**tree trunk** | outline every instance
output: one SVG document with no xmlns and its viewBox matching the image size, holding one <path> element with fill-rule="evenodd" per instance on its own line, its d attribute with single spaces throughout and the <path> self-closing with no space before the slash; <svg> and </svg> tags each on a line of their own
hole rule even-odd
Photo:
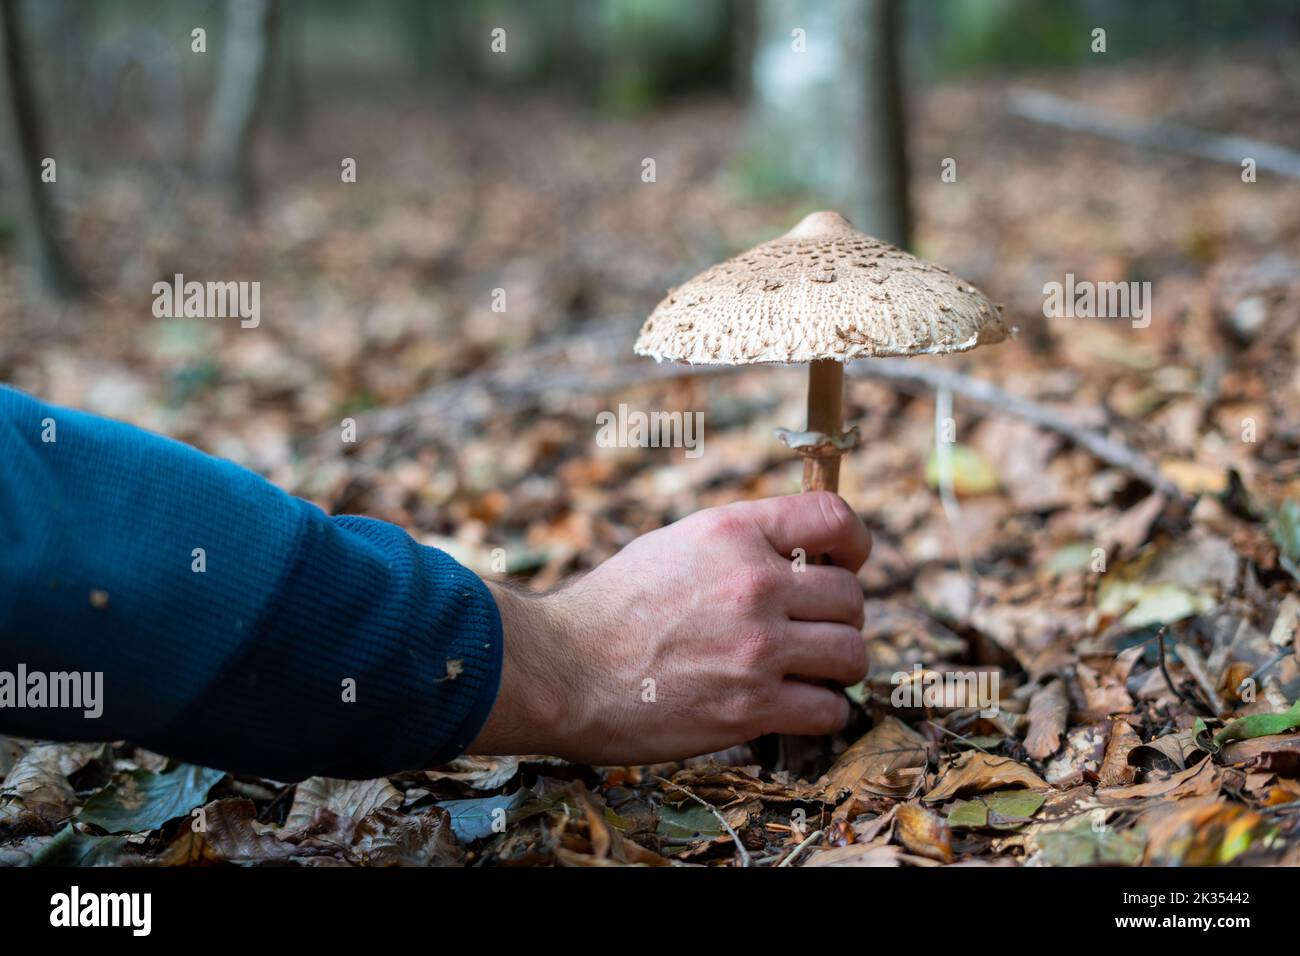
<svg viewBox="0 0 1300 956">
<path fill-rule="evenodd" d="M 80 283 L 60 244 L 57 212 L 50 197 L 53 184 L 42 181 L 42 161 L 50 155 L 46 149 L 35 99 L 35 92 L 26 57 L 27 51 L 16 0 L 0 0 L 0 136 L 8 190 L 11 194 L 22 256 L 38 290 L 57 298 L 74 298 L 80 289 Z"/>
<path fill-rule="evenodd" d="M 787 189 L 794 187 L 810 193 L 818 206 L 843 212 L 864 232 L 905 247 L 911 237 L 906 190 L 906 161 L 901 38 L 901 0 L 762 0 L 759 9 L 759 38 L 754 59 L 750 168 L 759 171 L 761 188 Z"/>
<path fill-rule="evenodd" d="M 861 74 L 854 79 L 860 86 L 854 126 L 854 168 L 858 185 L 856 200 L 849 214 L 860 230 L 906 249 L 912 236 L 908 200 L 901 41 L 901 0 L 864 0 L 861 12 L 850 18 L 841 34 L 849 63 L 857 64 Z"/>
<path fill-rule="evenodd" d="M 276 0 L 227 0 L 224 33 L 220 36 L 221 53 L 217 84 L 203 136 L 201 165 L 205 176 L 219 183 L 238 187 L 246 198 L 252 194 L 253 184 L 251 162 L 254 133 L 265 100 L 270 52 L 275 30 Z"/>
</svg>

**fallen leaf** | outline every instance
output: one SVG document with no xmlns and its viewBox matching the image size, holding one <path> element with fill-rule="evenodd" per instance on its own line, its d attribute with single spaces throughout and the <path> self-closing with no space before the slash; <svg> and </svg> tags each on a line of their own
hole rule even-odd
<svg viewBox="0 0 1300 956">
<path fill-rule="evenodd" d="M 819 782 L 825 799 L 835 802 L 859 786 L 870 792 L 888 796 L 898 796 L 910 793 L 914 786 L 918 772 L 928 761 L 928 743 L 924 737 L 893 716 L 886 716 L 880 723 L 846 750 Z"/>
<path fill-rule="evenodd" d="M 853 844 L 847 846 L 816 851 L 808 855 L 801 865 L 807 867 L 897 867 L 901 865 L 898 848 L 893 846 L 867 846 Z"/>
<path fill-rule="evenodd" d="M 1269 642 L 1273 645 L 1279 647 L 1296 646 L 1300 638 L 1300 598 L 1295 594 L 1288 594 L 1280 604 L 1268 637 Z"/>
<path fill-rule="evenodd" d="M 1229 864 L 1276 830 L 1264 818 L 1244 806 L 1223 801 L 1199 801 L 1191 805 L 1176 807 L 1155 819 L 1149 831 L 1144 864 L 1156 866 L 1204 866 Z"/>
<path fill-rule="evenodd" d="M 1094 720 L 1120 713 L 1130 712 L 1134 706 L 1126 686 L 1128 677 L 1136 660 L 1140 657 L 1144 649 L 1140 644 L 1121 652 L 1113 658 L 1080 660 L 1076 665 L 1075 671 L 1083 701 L 1083 709 L 1086 717 Z"/>
<path fill-rule="evenodd" d="M 116 836 L 100 836 L 87 834 L 70 823 L 65 826 L 39 851 L 32 857 L 31 866 L 73 867 L 120 866 L 123 862 L 123 855 L 127 850 L 128 842 L 126 837 Z"/>
<path fill-rule="evenodd" d="M 1041 760 L 1051 756 L 1059 748 L 1061 736 L 1065 730 L 1069 709 L 1069 703 L 1064 682 L 1057 677 L 1033 693 L 1028 710 L 1029 728 L 1025 738 L 1025 748 L 1032 757 Z"/>
<path fill-rule="evenodd" d="M 1042 792 L 1030 790 L 1008 790 L 992 792 L 977 796 L 969 801 L 956 801 L 949 810 L 947 819 L 950 826 L 976 829 L 989 828 L 1001 830 L 1018 828 L 1030 822 L 1047 798 Z"/>
<path fill-rule="evenodd" d="M 300 782 L 295 789 L 295 795 L 284 825 L 287 831 L 307 830 L 315 824 L 319 811 L 326 810 L 338 816 L 358 821 L 378 809 L 395 809 L 402 804 L 402 794 L 385 778 L 358 781 L 319 777 L 313 777 Z"/>
<path fill-rule="evenodd" d="M 1196 537 L 1181 538 L 1158 547 L 1151 545 L 1135 560 L 1117 566 L 1105 575 L 1097 591 L 1096 612 L 1103 618 L 1119 617 L 1123 626 L 1134 629 L 1154 624 L 1167 624 L 1213 610 L 1236 581 L 1238 556 L 1227 540 L 1207 534 Z"/>
<path fill-rule="evenodd" d="M 1109 729 L 1105 722 L 1100 721 L 1074 727 L 1068 734 L 1065 748 L 1045 766 L 1044 775 L 1048 783 L 1054 787 L 1069 788 L 1097 778 L 1103 758 Z"/>
<path fill-rule="evenodd" d="M 1155 492 L 1140 501 L 1121 514 L 1118 518 L 1102 529 L 1099 535 L 1099 540 L 1108 552 L 1114 549 L 1122 555 L 1134 552 L 1149 538 L 1151 526 L 1167 504 L 1167 500 L 1161 492 Z"/>
<path fill-rule="evenodd" d="M 1031 789 L 1048 789 L 1048 784 L 1029 768 L 1009 758 L 996 756 L 981 752 L 969 752 L 959 757 L 942 776 L 935 788 L 923 797 L 924 802 L 933 803 L 959 796 L 1016 786 L 1021 786 Z"/>
<path fill-rule="evenodd" d="M 510 782 L 518 772 L 520 758 L 511 756 L 498 757 L 480 756 L 462 756 L 443 767 L 423 772 L 425 777 L 431 782 L 447 780 L 456 781 L 474 790 L 495 790 Z"/>
<path fill-rule="evenodd" d="M 471 799 L 444 801 L 436 805 L 449 813 L 452 828 L 460 841 L 469 843 L 503 831 L 506 827 L 529 817 L 547 811 L 553 802 L 541 798 L 531 789 L 521 788 L 511 793 Z"/>
<path fill-rule="evenodd" d="M 895 835 L 903 846 L 911 852 L 944 863 L 951 863 L 953 858 L 951 830 L 948 823 L 943 817 L 916 804 L 911 803 L 898 806 L 896 814 Z"/>
<path fill-rule="evenodd" d="M 756 797 L 770 800 L 789 801 L 818 799 L 818 787 L 799 781 L 762 780 L 759 767 L 722 767 L 715 764 L 705 764 L 683 768 L 670 779 L 672 783 L 689 791 L 702 799 L 715 804 L 727 804 Z M 691 799 L 679 789 L 664 785 L 664 799 L 671 803 L 681 803 Z"/>
<path fill-rule="evenodd" d="M 1100 788 L 1096 791 L 1096 797 L 1106 805 L 1115 805 L 1157 797 L 1176 799 L 1200 796 L 1217 792 L 1221 783 L 1218 769 L 1207 759 L 1193 766 L 1165 778 L 1124 787 Z"/>
<path fill-rule="evenodd" d="M 1292 734 L 1268 735 L 1230 742 L 1221 750 L 1220 759 L 1228 765 L 1253 764 L 1256 769 L 1267 770 L 1293 776 L 1300 767 L 1300 735 Z"/>
<path fill-rule="evenodd" d="M 1193 757 L 1199 757 L 1204 753 L 1196 746 L 1194 730 L 1189 730 L 1168 734 L 1138 746 L 1130 751 L 1128 759 L 1130 764 L 1140 770 L 1149 772 L 1154 771 L 1164 774 L 1171 774 L 1186 768 Z"/>
<path fill-rule="evenodd" d="M 1141 744 L 1141 739 L 1127 721 L 1121 718 L 1117 718 L 1112 721 L 1108 740 L 1098 776 L 1098 783 L 1102 788 L 1127 786 L 1135 782 L 1137 771 L 1129 762 L 1129 757 L 1132 751 Z"/>
<path fill-rule="evenodd" d="M 1276 735 L 1300 727 L 1300 698 L 1287 710 L 1281 713 L 1267 714 L 1255 714 L 1231 722 L 1214 736 L 1214 743 L 1219 746 L 1234 740 L 1242 740 L 1269 735 Z"/>
<path fill-rule="evenodd" d="M 953 491 L 961 497 L 992 493 L 1000 487 L 998 476 L 987 460 L 974 449 L 966 445 L 954 443 L 948 446 L 951 451 L 952 477 Z M 939 488 L 940 463 L 936 453 L 932 452 L 925 468 L 925 479 L 930 488 Z"/>
<path fill-rule="evenodd" d="M 1109 865 L 1133 866 L 1141 861 L 1146 841 L 1144 833 L 1133 829 L 1120 829 L 1107 824 L 1101 810 L 1095 810 L 1075 817 L 1064 823 L 1042 828 L 1026 837 L 1033 861 L 1042 865 L 1071 867 Z"/>
<path fill-rule="evenodd" d="M 370 866 L 412 866 L 416 867 L 461 865 L 465 854 L 453 836 L 450 821 L 446 811 L 438 810 L 423 814 L 409 815 L 386 809 L 378 809 L 366 816 L 356 827 L 352 844 L 346 851 L 346 858 L 357 865 Z"/>
<path fill-rule="evenodd" d="M 170 820 L 190 816 L 191 812 L 205 803 L 209 791 L 226 776 L 225 772 L 179 762 L 170 770 L 160 774 L 145 770 L 138 770 L 116 776 L 111 784 L 87 800 L 77 818 L 79 822 L 96 826 L 110 833 L 135 833 L 155 830 Z"/>
<path fill-rule="evenodd" d="M 191 825 L 184 827 L 160 857 L 152 862 L 158 866 L 175 866 L 217 862 L 249 864 L 288 859 L 303 853 L 299 848 L 278 838 L 275 827 L 257 822 L 257 811 L 252 801 L 245 798 L 226 798 L 209 803 Z"/>
</svg>

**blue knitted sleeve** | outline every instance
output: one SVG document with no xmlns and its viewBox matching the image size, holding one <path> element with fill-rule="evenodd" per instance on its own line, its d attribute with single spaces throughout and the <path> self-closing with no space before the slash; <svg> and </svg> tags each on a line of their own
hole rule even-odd
<svg viewBox="0 0 1300 956">
<path fill-rule="evenodd" d="M 40 402 L 11 388 L 0 387 L 0 733 L 65 740 L 127 740 L 199 764 L 289 781 L 312 775 L 364 778 L 443 763 L 462 751 L 482 728 L 499 689 L 503 637 L 497 606 L 482 580 L 440 551 L 420 545 L 394 525 L 361 517 L 332 517 L 231 462 L 122 423 Z M 93 696 L 94 680 L 101 680 L 100 700 L 69 703 L 74 688 Z"/>
</svg>

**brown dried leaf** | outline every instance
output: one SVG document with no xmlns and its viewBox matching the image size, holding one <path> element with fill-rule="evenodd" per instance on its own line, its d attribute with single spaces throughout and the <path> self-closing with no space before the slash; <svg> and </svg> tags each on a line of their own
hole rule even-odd
<svg viewBox="0 0 1300 956">
<path fill-rule="evenodd" d="M 218 800 L 206 805 L 202 813 L 190 826 L 185 828 L 159 860 L 158 866 L 181 865 L 198 861 L 248 863 L 283 860 L 301 853 L 311 853 L 278 838 L 275 827 L 257 822 L 257 811 L 252 801 L 244 798 Z"/>
<path fill-rule="evenodd" d="M 1099 772 L 1104 755 L 1109 728 L 1103 721 L 1077 726 L 1068 732 L 1065 749 L 1047 764 L 1044 771 L 1045 779 L 1054 787 L 1066 788 L 1095 780 Z"/>
<path fill-rule="evenodd" d="M 1198 764 L 1165 778 L 1125 787 L 1099 788 L 1095 794 L 1103 804 L 1113 805 L 1153 798 L 1181 799 L 1200 796 L 1218 792 L 1221 781 L 1220 771 L 1210 760 L 1204 760 Z"/>
<path fill-rule="evenodd" d="M 933 803 L 960 796 L 1017 786 L 1023 786 L 1032 789 L 1049 789 L 1048 783 L 1027 767 L 1009 758 L 996 756 L 981 752 L 968 752 L 960 757 L 943 775 L 934 789 L 923 797 L 924 802 Z"/>
<path fill-rule="evenodd" d="M 897 867 L 901 865 L 899 848 L 894 846 L 868 846 L 857 844 L 817 851 L 810 854 L 801 865 L 805 867 Z"/>
<path fill-rule="evenodd" d="M 68 818 L 77 807 L 77 798 L 67 778 L 107 751 L 104 744 L 40 744 L 30 748 L 17 759 L 0 787 L 0 831 L 8 831 L 18 834 L 29 832 L 52 833 L 59 823 Z"/>
<path fill-rule="evenodd" d="M 1204 753 L 1196 746 L 1194 730 L 1187 730 L 1164 735 L 1134 748 L 1130 753 L 1128 759 L 1131 765 L 1143 771 L 1170 774 L 1187 768 L 1190 758 Z"/>
<path fill-rule="evenodd" d="M 897 807 L 895 834 L 901 844 L 910 852 L 946 863 L 951 863 L 953 859 L 951 828 L 945 819 L 917 804 L 909 803 Z"/>
<path fill-rule="evenodd" d="M 378 809 L 395 809 L 401 805 L 403 795 L 385 778 L 360 781 L 313 777 L 298 783 L 291 808 L 285 821 L 285 831 L 306 831 L 319 823 L 320 811 L 325 810 L 334 815 L 358 821 Z"/>
<path fill-rule="evenodd" d="M 1126 682 L 1134 663 L 1145 649 L 1139 645 L 1127 649 L 1111 659 L 1091 658 L 1087 661 L 1081 660 L 1076 664 L 1076 674 L 1086 716 L 1091 719 L 1100 719 L 1114 714 L 1130 712 L 1133 708 L 1133 701 L 1126 688 Z"/>
<path fill-rule="evenodd" d="M 1099 773 L 1099 786 L 1104 787 L 1118 787 L 1131 785 L 1136 781 L 1137 769 L 1128 763 L 1129 754 L 1142 743 L 1140 737 L 1125 720 L 1117 718 L 1112 721 L 1109 737 Z"/>
<path fill-rule="evenodd" d="M 893 716 L 886 716 L 880 723 L 845 751 L 818 783 L 824 799 L 835 803 L 845 794 L 859 787 L 871 792 L 888 796 L 898 796 L 910 793 L 915 783 L 917 770 L 924 767 L 928 760 L 928 743 L 924 737 Z"/>
<path fill-rule="evenodd" d="M 770 800 L 787 801 L 818 799 L 818 788 L 802 781 L 788 783 L 761 780 L 759 767 L 723 767 L 712 763 L 684 768 L 672 777 L 672 783 L 711 803 L 722 805 L 757 797 Z M 676 804 L 691 800 L 681 790 L 664 785 L 664 801 Z"/>
<path fill-rule="evenodd" d="M 1031 756 L 1040 760 L 1048 758 L 1059 748 L 1061 736 L 1066 727 L 1069 709 L 1069 704 L 1065 683 L 1058 678 L 1052 680 L 1033 693 L 1028 710 L 1029 727 L 1025 739 L 1025 748 Z"/>
<path fill-rule="evenodd" d="M 1265 819 L 1246 807 L 1224 801 L 1206 800 L 1176 807 L 1158 818 L 1149 829 L 1144 864 L 1154 866 L 1207 866 L 1228 864 L 1250 849 L 1253 844 L 1272 828 Z"/>
</svg>

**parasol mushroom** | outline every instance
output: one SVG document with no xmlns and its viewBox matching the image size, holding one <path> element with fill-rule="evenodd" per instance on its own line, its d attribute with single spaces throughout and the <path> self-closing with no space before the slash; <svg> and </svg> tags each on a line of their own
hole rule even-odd
<svg viewBox="0 0 1300 956">
<path fill-rule="evenodd" d="M 838 490 L 839 458 L 857 443 L 856 428 L 842 432 L 843 363 L 854 358 L 952 353 L 1004 340 L 1009 332 L 996 307 L 980 291 L 948 271 L 858 231 L 839 213 L 823 211 L 808 215 L 788 233 L 712 267 L 669 292 L 645 322 L 635 346 L 636 354 L 699 365 L 738 365 L 758 363 L 809 364 L 807 428 L 803 431 L 778 430 L 778 437 L 804 458 L 803 490 Z"/>
<path fill-rule="evenodd" d="M 634 348 L 638 354 L 692 364 L 735 365 L 758 363 L 810 364 L 806 431 L 778 430 L 778 437 L 804 458 L 802 489 L 838 491 L 840 457 L 857 443 L 856 428 L 842 432 L 843 364 L 854 358 L 952 353 L 1003 340 L 1009 334 L 996 306 L 974 287 L 946 270 L 855 230 L 842 215 L 825 211 L 809 214 L 789 232 L 711 268 L 669 292 L 645 322 Z M 809 749 L 795 738 L 779 738 L 777 765 L 796 769 Z"/>
</svg>

